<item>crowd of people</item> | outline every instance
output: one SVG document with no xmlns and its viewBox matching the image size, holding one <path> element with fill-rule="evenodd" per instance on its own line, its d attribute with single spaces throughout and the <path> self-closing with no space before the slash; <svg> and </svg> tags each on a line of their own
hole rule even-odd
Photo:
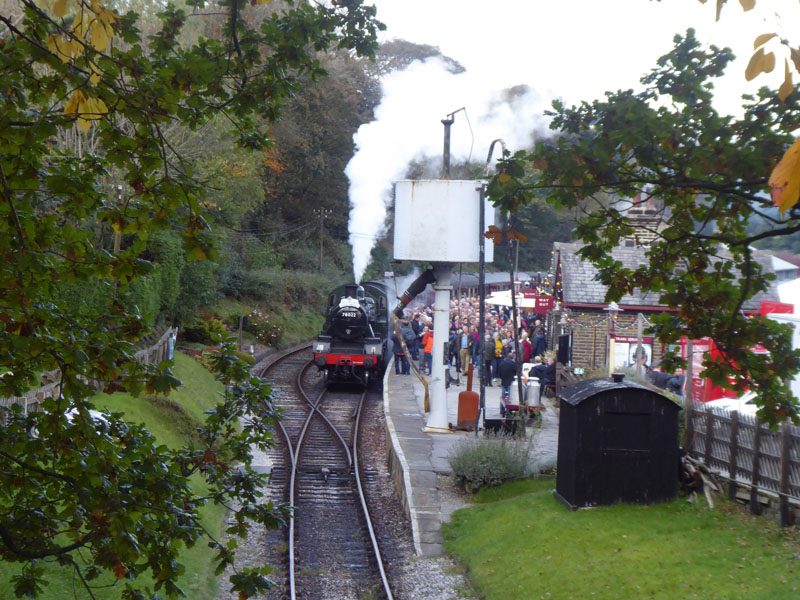
<svg viewBox="0 0 800 600">
<path fill-rule="evenodd" d="M 448 364 L 464 375 L 468 373 L 470 363 L 488 386 L 501 385 L 503 394 L 507 395 L 513 378 L 519 373 L 521 364 L 534 362 L 538 359 L 530 375 L 539 378 L 542 388 L 555 380 L 555 360 L 546 354 L 547 344 L 545 330 L 538 316 L 531 312 L 521 313 L 516 327 L 512 321 L 511 309 L 507 306 L 487 307 L 485 315 L 485 333 L 484 344 L 479 344 L 479 300 L 473 297 L 466 297 L 459 300 L 452 300 L 450 306 L 448 354 Z M 432 366 L 433 344 L 433 322 L 434 312 L 431 306 L 422 305 L 407 309 L 401 321 L 401 334 L 411 355 L 411 360 L 418 361 L 420 371 L 430 374 Z M 393 334 L 396 374 L 406 374 L 410 373 L 409 358 L 404 353 L 397 336 Z M 517 357 L 517 339 L 520 353 Z"/>
<path fill-rule="evenodd" d="M 547 340 L 540 316 L 530 312 L 521 312 L 516 328 L 512 322 L 511 308 L 506 306 L 487 306 L 485 316 L 485 336 L 483 346 L 479 342 L 479 303 L 476 297 L 466 297 L 459 300 L 451 300 L 449 315 L 448 364 L 466 376 L 470 363 L 483 379 L 486 386 L 500 385 L 504 396 L 508 396 L 514 377 L 521 373 L 521 364 L 533 363 L 528 376 L 538 378 L 542 390 L 547 386 L 555 383 L 556 360 L 547 353 Z M 434 307 L 427 305 L 418 305 L 412 308 L 407 307 L 401 320 L 401 334 L 409 351 L 411 360 L 417 361 L 420 372 L 432 373 Z M 646 377 L 656 385 L 682 396 L 686 376 L 680 368 L 674 373 L 665 373 L 646 364 L 646 356 L 643 360 Z M 405 355 L 396 335 L 392 334 L 395 370 L 396 374 L 410 374 L 409 358 Z M 517 356 L 517 337 L 519 352 Z"/>
</svg>

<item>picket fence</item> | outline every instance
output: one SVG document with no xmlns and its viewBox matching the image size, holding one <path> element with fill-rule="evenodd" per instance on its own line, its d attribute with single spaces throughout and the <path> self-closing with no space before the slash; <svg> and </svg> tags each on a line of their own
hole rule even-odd
<svg viewBox="0 0 800 600">
<path fill-rule="evenodd" d="M 764 504 L 769 502 L 770 497 L 777 499 L 780 523 L 785 526 L 792 521 L 791 510 L 800 506 L 800 428 L 784 422 L 776 431 L 760 423 L 758 417 L 723 410 L 689 402 L 686 408 L 686 451 L 729 482 L 729 497 L 733 500 L 741 496 L 741 487 L 749 488 L 749 508 L 752 513 L 759 514 Z"/>
<path fill-rule="evenodd" d="M 51 397 L 58 393 L 58 388 L 60 384 L 60 373 L 58 369 L 44 373 L 41 377 L 42 386 L 27 392 L 23 395 L 4 398 L 0 398 L 0 423 L 2 423 L 5 411 L 15 404 L 21 405 L 25 413 L 39 410 L 40 403 L 45 399 Z M 156 364 L 173 356 L 175 340 L 177 335 L 177 329 L 170 327 L 160 337 L 157 342 L 135 353 L 134 357 L 138 361 L 145 364 Z"/>
</svg>

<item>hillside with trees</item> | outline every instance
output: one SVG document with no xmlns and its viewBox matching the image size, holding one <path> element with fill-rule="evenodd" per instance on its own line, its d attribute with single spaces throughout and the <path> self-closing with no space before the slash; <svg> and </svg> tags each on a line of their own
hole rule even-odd
<svg viewBox="0 0 800 600">
<path fill-rule="evenodd" d="M 187 324 L 221 297 L 227 265 L 243 265 L 240 284 L 267 281 L 288 264 L 313 270 L 301 253 L 291 249 L 287 229 L 294 214 L 253 222 L 253 215 L 266 214 L 269 189 L 280 195 L 306 177 L 309 157 L 323 177 L 334 172 L 348 150 L 324 126 L 340 117 L 362 101 L 314 86 L 326 75 L 375 52 L 378 27 L 374 9 L 357 0 L 334 4 L 270 1 L 208 3 L 194 0 L 184 5 L 69 0 L 41 3 L 25 0 L 5 0 L 0 15 L 0 67 L 5 81 L 0 99 L 0 321 L 0 395 L 10 398 L 38 385 L 41 373 L 56 371 L 59 387 L 31 413 L 15 404 L 0 414 L 0 557 L 17 596 L 36 597 L 48 583 L 42 564 L 57 565 L 90 595 L 109 586 L 126 599 L 177 595 L 183 548 L 211 543 L 220 572 L 234 560 L 235 544 L 221 545 L 199 522 L 200 509 L 210 502 L 236 507 L 227 520 L 227 534 L 246 536 L 248 520 L 276 527 L 286 509 L 257 501 L 263 477 L 249 469 L 251 448 L 269 445 L 273 418 L 268 384 L 250 376 L 246 364 L 237 360 L 231 344 L 224 344 L 212 364 L 224 391 L 216 408 L 208 412 L 189 445 L 177 448 L 162 447 L 141 425 L 129 425 L 112 413 L 98 420 L 89 413 L 97 386 L 106 393 L 164 394 L 180 385 L 167 361 L 154 366 L 134 360 L 135 345 L 155 324 Z M 269 586 L 266 568 L 235 572 L 228 585 L 243 599 Z M 316 283 L 296 273 L 296 286 L 280 285 L 289 301 L 318 292 Z M 319 129 L 279 127 L 281 114 L 320 117 Z M 301 189 L 311 208 L 323 195 L 319 190 Z M 322 116 L 317 109 L 329 101 L 331 111 Z M 203 486 L 190 486 L 192 476 L 202 479 Z"/>
</svg>

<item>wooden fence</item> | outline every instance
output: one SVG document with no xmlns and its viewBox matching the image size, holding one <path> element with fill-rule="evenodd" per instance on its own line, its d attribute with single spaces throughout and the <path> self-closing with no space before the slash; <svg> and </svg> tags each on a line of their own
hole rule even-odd
<svg viewBox="0 0 800 600">
<path fill-rule="evenodd" d="M 0 423 L 2 423 L 5 410 L 14 404 L 21 404 L 25 413 L 39 410 L 39 405 L 43 400 L 56 394 L 60 385 L 60 373 L 57 369 L 46 373 L 41 376 L 42 386 L 17 397 L 0 398 Z M 168 328 L 155 343 L 135 353 L 134 357 L 137 361 L 147 364 L 156 364 L 171 357 L 174 350 L 174 346 L 177 329 L 173 328 Z"/>
<path fill-rule="evenodd" d="M 730 498 L 736 500 L 741 485 L 749 488 L 749 506 L 752 513 L 759 515 L 764 496 L 777 498 L 780 521 L 783 526 L 791 522 L 790 505 L 800 506 L 800 428 L 784 422 L 777 431 L 760 424 L 757 417 L 734 412 L 730 413 L 718 408 L 711 409 L 701 404 L 687 402 L 686 448 L 689 453 L 728 480 Z"/>
</svg>

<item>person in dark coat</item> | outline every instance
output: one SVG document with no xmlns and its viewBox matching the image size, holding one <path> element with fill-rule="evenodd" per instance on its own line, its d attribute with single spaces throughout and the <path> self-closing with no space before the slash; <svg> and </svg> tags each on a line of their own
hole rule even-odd
<svg viewBox="0 0 800 600">
<path fill-rule="evenodd" d="M 534 335 L 531 343 L 533 347 L 532 356 L 540 356 L 544 355 L 547 346 L 546 341 L 542 327 L 537 327 L 534 332 Z"/>
<path fill-rule="evenodd" d="M 393 333 L 391 337 L 393 348 L 395 372 L 397 375 L 410 373 L 410 366 L 396 333 Z"/>
<path fill-rule="evenodd" d="M 532 367 L 529 373 L 529 377 L 537 377 L 540 383 L 540 402 L 543 391 L 547 385 L 555 384 L 556 374 L 556 366 L 555 359 L 551 356 L 546 356 L 544 364 L 537 364 Z"/>
<path fill-rule="evenodd" d="M 419 320 L 419 314 L 414 314 L 410 323 L 410 325 L 416 337 L 412 345 L 408 347 L 414 361 L 419 360 L 419 350 L 421 341 L 422 327 Z"/>
<path fill-rule="evenodd" d="M 514 359 L 514 353 L 513 350 L 507 356 L 500 361 L 498 368 L 498 375 L 501 381 L 502 398 L 508 400 L 510 396 L 510 389 L 514 379 L 518 371 L 517 363 Z"/>
<path fill-rule="evenodd" d="M 483 353 L 484 363 L 481 375 L 484 379 L 485 385 L 488 387 L 492 387 L 492 367 L 495 357 L 495 346 L 491 336 L 486 333 L 483 348 Z"/>
<path fill-rule="evenodd" d="M 686 378 L 683 369 L 679 368 L 675 370 L 675 375 L 668 379 L 666 383 L 666 389 L 675 393 L 680 396 L 684 395 L 683 394 L 683 389 L 685 382 Z"/>
</svg>

